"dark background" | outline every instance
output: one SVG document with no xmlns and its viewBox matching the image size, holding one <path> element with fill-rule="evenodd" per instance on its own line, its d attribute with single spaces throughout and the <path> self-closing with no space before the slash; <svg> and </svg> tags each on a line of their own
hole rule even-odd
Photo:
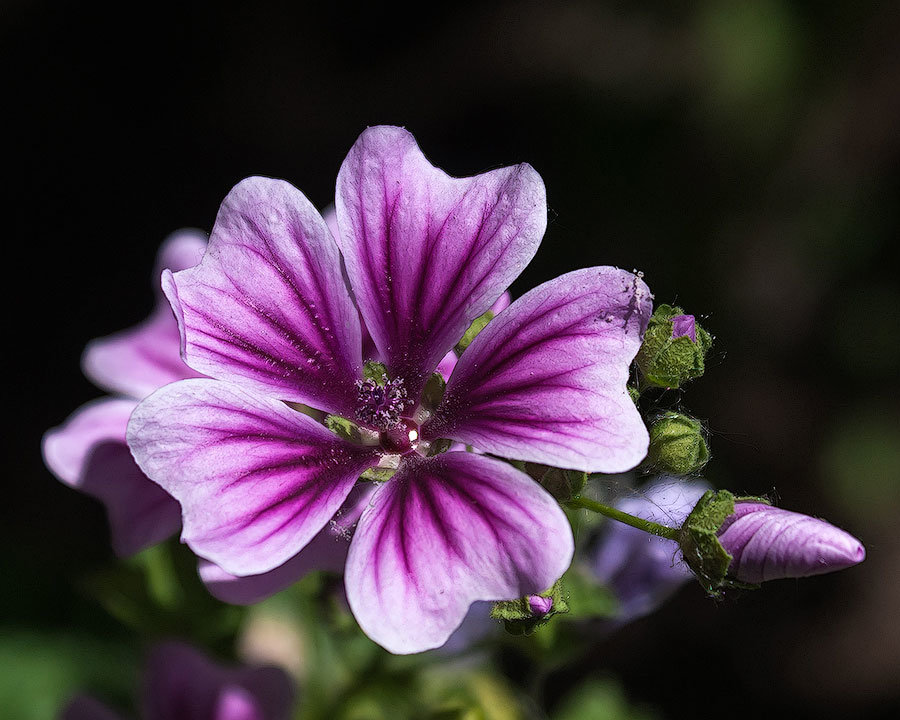
<svg viewBox="0 0 900 720">
<path fill-rule="evenodd" d="M 873 2 L 535 2 L 349 6 L 333 2 L 210 8 L 143 4 L 117 10 L 88 3 L 17 1 L 4 6 L 0 21 L 8 189 L 4 194 L 6 363 L 0 628 L 17 637 L 113 632 L 75 586 L 81 574 L 110 557 L 100 505 L 60 485 L 41 464 L 40 434 L 99 393 L 79 374 L 79 356 L 86 341 L 136 323 L 153 305 L 149 273 L 161 239 L 182 225 L 209 229 L 221 200 L 234 182 L 254 173 L 289 179 L 321 207 L 332 201 L 336 171 L 362 128 L 385 122 L 407 126 L 435 164 L 462 176 L 524 160 L 534 165 L 546 181 L 552 218 L 541 251 L 512 290 L 519 292 L 568 270 L 597 263 L 641 269 L 658 302 L 678 302 L 717 336 L 706 376 L 686 389 L 680 402 L 709 425 L 713 458 L 707 476 L 718 485 L 749 493 L 774 493 L 782 506 L 825 517 L 862 538 L 870 554 L 863 566 L 832 576 L 774 583 L 735 602 L 715 604 L 691 586 L 660 611 L 599 645 L 590 663 L 554 680 L 550 697 L 592 673 L 620 677 L 630 699 L 655 705 L 665 717 L 896 717 L 900 707 L 900 522 L 900 404 L 895 383 L 900 363 L 897 277 L 900 175 L 900 6 Z"/>
</svg>

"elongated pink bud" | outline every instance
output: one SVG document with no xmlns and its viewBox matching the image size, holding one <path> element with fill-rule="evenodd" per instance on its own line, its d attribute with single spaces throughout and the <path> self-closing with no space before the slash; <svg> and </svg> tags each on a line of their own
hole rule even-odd
<svg viewBox="0 0 900 720">
<path fill-rule="evenodd" d="M 734 512 L 725 519 L 717 534 L 721 545 L 733 557 L 728 572 L 729 576 L 746 583 L 757 583 L 775 579 L 812 576 L 843 569 L 859 563 L 865 558 L 865 549 L 859 540 L 823 520 L 771 506 L 762 502 L 737 500 L 734 505 Z"/>
</svg>

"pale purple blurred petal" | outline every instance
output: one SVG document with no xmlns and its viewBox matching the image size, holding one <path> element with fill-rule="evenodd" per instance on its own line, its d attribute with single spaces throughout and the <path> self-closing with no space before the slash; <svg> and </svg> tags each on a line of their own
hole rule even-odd
<svg viewBox="0 0 900 720">
<path fill-rule="evenodd" d="M 672 335 L 673 338 L 688 336 L 693 343 L 697 343 L 695 319 L 693 315 L 679 315 L 672 317 L 673 330 Z"/>
<path fill-rule="evenodd" d="M 129 417 L 138 402 L 126 399 L 103 399 L 84 406 L 71 415 L 62 426 L 50 430 L 45 434 L 42 447 L 45 463 L 62 482 L 100 500 L 105 506 L 109 521 L 113 548 L 120 557 L 130 555 L 164 540 L 176 532 L 180 526 L 181 513 L 178 503 L 157 485 L 149 480 L 136 465 L 125 442 L 126 429 Z"/>
<path fill-rule="evenodd" d="M 678 542 L 649 535 L 643 531 L 615 521 L 607 521 L 593 553 L 590 567 L 597 580 L 613 591 L 618 603 L 616 621 L 626 622 L 649 613 L 654 610 L 692 577 L 691 571 L 683 561 Z M 668 477 L 662 477 L 646 485 L 633 497 L 625 498 L 615 504 L 618 509 L 645 519 L 679 528 L 700 498 L 711 487 L 703 481 L 686 481 Z"/>
<path fill-rule="evenodd" d="M 148 319 L 138 325 L 106 337 L 93 340 L 87 346 L 82 358 L 82 369 L 86 376 L 103 389 L 141 399 L 161 386 L 180 379 L 197 376 L 196 372 L 186 366 L 180 356 L 180 343 L 177 324 L 167 301 L 163 298 L 160 285 L 160 275 L 163 269 L 182 270 L 193 266 L 200 262 L 206 247 L 205 234 L 195 230 L 182 230 L 174 233 L 165 240 L 159 251 L 152 283 L 157 295 L 157 306 Z"/>
<path fill-rule="evenodd" d="M 341 261 L 337 246 L 323 219 L 302 193 L 284 181 L 255 177 L 242 180 L 223 201 L 202 263 L 196 268 L 163 276 L 163 288 L 178 318 L 185 361 L 194 369 L 215 378 L 232 381 L 279 399 L 304 403 L 325 411 L 352 416 L 355 404 L 355 382 L 361 371 L 361 338 L 357 311 L 348 293 L 341 272 Z"/>
<path fill-rule="evenodd" d="M 179 643 L 165 643 L 155 648 L 147 663 L 143 696 L 144 720 L 284 720 L 288 717 L 294 690 L 287 676 L 277 668 L 224 668 L 214 663 L 195 649 Z M 220 714 L 226 710 L 234 713 L 252 711 L 257 714 Z"/>
<path fill-rule="evenodd" d="M 180 343 L 177 324 L 170 308 L 167 304 L 156 309 L 150 317 L 141 324 L 110 336 L 93 340 L 87 345 L 82 360 L 82 369 L 86 376 L 99 386 L 114 392 L 119 392 L 137 398 L 145 397 L 160 387 L 178 380 L 199 375 L 185 364 L 180 357 Z"/>
<path fill-rule="evenodd" d="M 452 633 L 446 643 L 439 647 L 434 652 L 448 655 L 461 653 L 469 650 L 499 631 L 502 626 L 500 621 L 489 617 L 493 603 L 485 601 L 478 601 L 471 605 L 462 622 Z"/>
<path fill-rule="evenodd" d="M 335 516 L 299 553 L 282 565 L 266 573 L 241 577 L 229 574 L 213 563 L 201 559 L 199 563 L 199 574 L 211 594 L 224 602 L 240 605 L 254 604 L 292 585 L 308 573 L 314 571 L 324 571 L 343 573 L 353 530 L 360 515 L 375 489 L 371 484 L 358 484 Z"/>
<path fill-rule="evenodd" d="M 128 426 L 128 442 L 141 469 L 182 503 L 184 528 L 182 538 L 196 553 L 235 575 L 259 574 L 277 568 L 299 552 L 329 521 L 345 500 L 361 472 L 377 462 L 377 450 L 347 443 L 308 416 L 290 409 L 285 403 L 256 395 L 230 383 L 205 379 L 185 380 L 162 388 L 139 405 Z"/>
<path fill-rule="evenodd" d="M 460 357 L 437 412 L 421 429 L 424 439 L 451 438 L 500 456 L 593 472 L 621 472 L 636 466 L 646 454 L 650 436 L 626 388 L 630 364 L 638 350 L 651 310 L 650 293 L 643 281 L 631 273 L 605 266 L 569 272 L 528 292 L 490 322 Z"/>
<path fill-rule="evenodd" d="M 527 164 L 503 168 L 470 178 L 455 179 L 431 165 L 420 151 L 412 135 L 402 128 L 381 126 L 367 129 L 359 138 L 342 165 L 338 178 L 336 201 L 341 246 L 350 280 L 365 322 L 391 373 L 404 379 L 411 396 L 416 396 L 432 371 L 466 331 L 470 323 L 490 307 L 533 257 L 547 224 L 545 188 L 539 175 Z"/>
<path fill-rule="evenodd" d="M 69 702 L 60 715 L 60 720 L 121 720 L 121 716 L 114 712 L 103 704 L 88 696 L 77 696 Z"/>
<path fill-rule="evenodd" d="M 465 452 L 449 452 L 430 458 L 404 458 L 392 480 L 377 489 L 370 506 L 364 511 L 351 544 L 345 578 L 349 604 L 364 633 L 391 652 L 405 654 L 441 646 L 461 622 L 473 601 L 516 598 L 548 588 L 567 569 L 574 549 L 570 525 L 556 501 L 532 479 L 503 461 Z"/>
<path fill-rule="evenodd" d="M 736 501 L 734 514 L 728 517 L 719 531 L 719 542 L 734 557 L 728 571 L 730 575 L 742 582 L 757 583 L 776 579 L 805 577 L 841 570 L 859 563 L 865 558 L 865 549 L 857 539 L 823 520 L 757 502 Z"/>
<path fill-rule="evenodd" d="M 168 304 L 162 294 L 160 281 L 162 273 L 166 269 L 175 272 L 194 267 L 200 263 L 207 248 L 208 235 L 200 230 L 188 228 L 176 231 L 169 235 L 163 243 L 158 253 L 152 279 L 154 288 L 158 294 L 159 302 L 168 308 Z"/>
<path fill-rule="evenodd" d="M 265 720 L 256 700 L 243 688 L 235 686 L 227 686 L 222 691 L 217 701 L 212 720 Z"/>
</svg>

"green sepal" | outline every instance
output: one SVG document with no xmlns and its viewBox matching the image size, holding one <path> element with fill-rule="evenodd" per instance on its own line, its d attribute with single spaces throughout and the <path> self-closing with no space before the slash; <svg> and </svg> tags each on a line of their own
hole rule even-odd
<svg viewBox="0 0 900 720">
<path fill-rule="evenodd" d="M 431 442 L 427 456 L 430 457 L 446 452 L 452 446 L 452 440 L 445 438 L 441 438 Z"/>
<path fill-rule="evenodd" d="M 328 415 L 325 419 L 325 424 L 328 429 L 341 438 L 356 443 L 361 443 L 361 434 L 358 426 L 351 421 L 341 416 L 335 415 Z"/>
<path fill-rule="evenodd" d="M 635 359 L 644 384 L 665 388 L 677 388 L 689 380 L 702 376 L 705 370 L 705 356 L 712 344 L 712 336 L 695 321 L 696 344 L 689 336 L 672 337 L 673 327 L 672 318 L 685 313 L 681 308 L 663 304 L 656 308 L 649 321 L 642 345 Z"/>
<path fill-rule="evenodd" d="M 383 387 L 387 383 L 388 378 L 386 366 L 380 362 L 372 360 L 365 361 L 363 369 L 363 375 L 364 379 L 373 381 L 378 385 Z"/>
<path fill-rule="evenodd" d="M 552 606 L 549 612 L 541 616 L 535 616 L 530 607 L 527 596 L 513 600 L 495 602 L 489 615 L 494 619 L 503 620 L 506 631 L 513 635 L 529 635 L 544 625 L 555 615 L 569 613 L 569 607 L 563 589 L 562 581 L 558 580 L 552 587 L 536 595 L 553 600 Z"/>
<path fill-rule="evenodd" d="M 494 317 L 494 313 L 489 310 L 474 320 L 456 346 L 455 349 L 458 354 L 462 354 L 475 338 Z"/>
<path fill-rule="evenodd" d="M 438 372 L 434 372 L 426 383 L 422 393 L 422 402 L 425 407 L 430 410 L 437 408 L 443 398 L 446 387 L 446 383 L 442 375 Z"/>
<path fill-rule="evenodd" d="M 376 466 L 366 470 L 360 475 L 360 479 L 365 481 L 382 482 L 386 482 L 391 479 L 397 470 L 395 468 L 381 467 Z"/>
<path fill-rule="evenodd" d="M 566 503 L 581 493 L 587 482 L 588 474 L 582 471 L 569 470 L 528 462 L 521 468 L 540 484 L 556 499 L 561 503 Z"/>
<path fill-rule="evenodd" d="M 687 475 L 702 469 L 709 461 L 709 452 L 701 423 L 688 415 L 675 412 L 668 412 L 657 418 L 650 427 L 650 444 L 646 461 L 649 466 L 662 473 L 677 475 Z"/>
<path fill-rule="evenodd" d="M 735 497 L 728 490 L 709 491 L 702 496 L 683 524 L 680 533 L 680 543 L 684 559 L 694 573 L 704 590 L 711 596 L 720 596 L 723 590 L 732 587 L 752 587 L 727 579 L 727 571 L 733 558 L 720 543 L 717 534 L 725 519 L 734 512 Z"/>
</svg>

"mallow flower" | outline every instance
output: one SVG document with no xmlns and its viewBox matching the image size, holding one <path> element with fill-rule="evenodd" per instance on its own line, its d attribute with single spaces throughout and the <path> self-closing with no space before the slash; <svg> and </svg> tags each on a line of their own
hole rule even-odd
<svg viewBox="0 0 900 720">
<path fill-rule="evenodd" d="M 117 395 L 86 404 L 75 411 L 61 426 L 49 430 L 43 438 L 42 449 L 46 465 L 63 482 L 100 500 L 107 511 L 113 548 L 120 557 L 130 555 L 164 540 L 180 528 L 180 509 L 176 501 L 142 473 L 135 463 L 125 442 L 128 418 L 140 400 L 165 384 L 197 375 L 180 359 L 178 328 L 157 281 L 155 287 L 157 298 L 156 306 L 149 318 L 137 326 L 89 343 L 82 358 L 84 374 L 99 386 Z M 154 278 L 159 278 L 163 268 L 182 269 L 198 264 L 206 248 L 206 235 L 198 231 L 185 229 L 174 233 L 165 240 L 158 254 Z"/>
<path fill-rule="evenodd" d="M 176 320 L 158 282 L 164 268 L 179 271 L 199 264 L 207 246 L 206 233 L 185 228 L 168 236 L 158 252 L 154 274 L 157 303 L 150 317 L 137 326 L 89 343 L 82 358 L 83 372 L 98 385 L 119 395 L 91 402 L 75 411 L 62 426 L 47 431 L 42 446 L 45 463 L 61 481 L 102 501 L 109 519 L 112 545 L 117 555 L 128 556 L 167 539 L 181 527 L 181 510 L 176 500 L 144 475 L 135 462 L 124 440 L 128 419 L 140 399 L 172 381 L 199 376 L 181 360 L 179 332 Z M 283 566 L 258 576 L 237 578 L 201 558 L 198 572 L 212 594 L 226 602 L 241 604 L 254 603 L 280 590 L 312 570 L 342 572 L 353 526 L 367 500 L 366 488 L 359 488 L 311 543 Z M 449 376 L 457 357 L 450 351 L 438 368 Z M 336 227 L 333 209 L 323 213 L 329 227 Z M 509 302 L 508 296 L 499 300 L 499 306 Z"/>
<path fill-rule="evenodd" d="M 647 452 L 648 434 L 625 385 L 651 311 L 651 295 L 639 276 L 612 267 L 593 267 L 569 273 L 527 292 L 489 322 L 460 356 L 443 393 L 434 393 L 434 370 L 471 324 L 494 303 L 535 254 L 546 226 L 546 195 L 541 177 L 526 163 L 467 178 L 452 178 L 430 164 L 407 131 L 394 127 L 372 127 L 362 134 L 340 168 L 336 192 L 337 239 L 305 196 L 286 182 L 254 176 L 239 183 L 223 201 L 200 266 L 163 276 L 163 287 L 178 320 L 185 363 L 209 378 L 181 380 L 155 392 L 138 406 L 129 423 L 128 442 L 141 469 L 182 503 L 184 540 L 199 555 L 238 577 L 270 572 L 298 553 L 328 523 L 366 470 L 377 466 L 384 473 L 360 517 L 350 545 L 344 576 L 349 606 L 366 634 L 393 653 L 411 653 L 442 645 L 474 601 L 514 598 L 542 591 L 564 573 L 574 552 L 570 525 L 556 501 L 528 475 L 495 456 L 593 472 L 620 472 L 635 466 Z M 387 376 L 365 372 L 360 316 L 369 332 Z M 328 423 L 347 432 L 333 432 L 300 406 L 354 423 Z M 455 440 L 481 451 L 447 450 Z"/>
<path fill-rule="evenodd" d="M 221 667 L 192 647 L 177 642 L 167 642 L 155 647 L 151 653 L 144 672 L 140 716 L 143 720 L 288 720 L 293 698 L 293 684 L 284 672 L 274 667 L 251 667 L 229 668 Z M 119 715 L 98 701 L 88 696 L 79 696 L 72 700 L 62 713 L 61 720 L 121 720 Z"/>
<path fill-rule="evenodd" d="M 589 566 L 595 578 L 609 588 L 615 596 L 618 604 L 615 621 L 628 622 L 650 613 L 693 577 L 692 571 L 683 561 L 677 541 L 647 534 L 642 530 L 617 522 L 606 522 L 591 553 Z M 617 509 L 650 521 L 676 527 L 680 526 L 702 496 L 710 487 L 704 480 L 660 476 L 642 487 L 637 494 L 624 498 L 615 504 Z"/>
</svg>

